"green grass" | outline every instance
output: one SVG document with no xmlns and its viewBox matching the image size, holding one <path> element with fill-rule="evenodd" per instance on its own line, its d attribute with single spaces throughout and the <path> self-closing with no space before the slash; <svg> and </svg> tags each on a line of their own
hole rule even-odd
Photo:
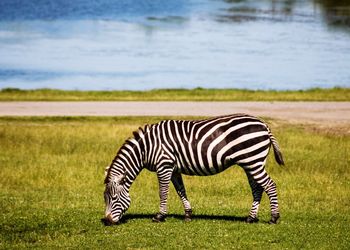
<svg viewBox="0 0 350 250">
<path fill-rule="evenodd" d="M 260 90 L 255 91 L 251 90 L 235 89 L 205 89 L 199 88 L 187 90 L 185 89 L 158 89 L 147 91 L 67 91 L 50 89 L 24 90 L 9 88 L 0 90 L 0 101 L 350 101 L 350 88 L 337 88 L 325 89 L 316 88 L 307 90 L 291 91 L 276 91 L 270 90 L 266 91 Z"/>
<path fill-rule="evenodd" d="M 80 117 L 44 118 L 11 118 L 1 117 L 0 125 L 0 249 L 39 248 L 144 249 L 225 249 L 231 248 L 244 249 L 350 249 L 350 173 L 349 168 L 350 136 L 345 134 L 336 134 L 301 126 L 282 124 L 270 120 L 273 132 L 278 139 L 286 161 L 286 166 L 280 167 L 269 158 L 267 169 L 278 185 L 281 213 L 281 223 L 272 226 L 267 224 L 270 216 L 267 196 L 264 195 L 260 213 L 260 222 L 256 224 L 246 224 L 241 221 L 249 212 L 251 201 L 250 189 L 243 171 L 237 166 L 218 175 L 209 177 L 184 177 L 189 198 L 194 208 L 194 220 L 188 224 L 182 221 L 182 206 L 172 186 L 168 202 L 170 215 L 165 223 L 157 224 L 151 222 L 151 217 L 158 209 L 158 186 L 155 174 L 145 171 L 137 178 L 131 189 L 131 206 L 126 215 L 127 222 L 118 226 L 108 227 L 103 226 L 100 221 L 104 214 L 103 189 L 104 168 L 113 158 L 117 150 L 132 131 L 147 122 L 157 122 L 161 117 L 117 118 L 92 118 Z"/>
</svg>

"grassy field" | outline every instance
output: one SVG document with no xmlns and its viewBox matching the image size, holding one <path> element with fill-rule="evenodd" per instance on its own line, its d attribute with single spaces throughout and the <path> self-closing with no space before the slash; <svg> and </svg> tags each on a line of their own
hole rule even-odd
<svg viewBox="0 0 350 250">
<path fill-rule="evenodd" d="M 284 124 L 269 120 L 270 125 L 281 146 L 287 165 L 279 168 L 270 156 L 267 169 L 278 185 L 281 210 L 281 222 L 277 225 L 267 225 L 270 216 L 267 196 L 264 195 L 260 213 L 260 222 L 256 224 L 247 224 L 242 221 L 249 211 L 252 199 L 247 181 L 242 169 L 235 167 L 215 176 L 207 177 L 184 177 L 188 195 L 194 208 L 194 218 L 191 223 L 182 222 L 182 206 L 173 187 L 170 191 L 169 204 L 170 216 L 165 223 L 157 224 L 151 222 L 152 215 L 158 210 L 158 187 L 155 174 L 145 171 L 137 178 L 131 189 L 131 206 L 126 215 L 126 223 L 111 227 L 104 227 L 100 221 L 104 213 L 103 190 L 104 167 L 110 163 L 118 149 L 131 132 L 143 124 L 159 121 L 160 117 L 118 118 L 88 118 L 84 117 L 42 118 L 10 118 L 2 117 L 0 123 L 0 249 L 38 248 L 149 249 L 350 249 L 350 174 L 349 167 L 350 135 L 331 133 L 309 127 Z"/>
<path fill-rule="evenodd" d="M 159 89 L 147 91 L 68 91 L 48 89 L 29 90 L 11 89 L 2 89 L 0 92 L 0 101 L 350 101 L 350 88 L 313 89 L 296 91 L 268 91 L 258 90 L 258 91 L 238 89 L 207 89 L 198 88 L 190 90 L 180 89 Z"/>
</svg>

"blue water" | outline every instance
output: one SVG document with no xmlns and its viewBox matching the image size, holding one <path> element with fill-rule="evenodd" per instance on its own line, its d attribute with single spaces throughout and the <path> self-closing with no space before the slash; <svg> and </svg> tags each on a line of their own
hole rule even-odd
<svg viewBox="0 0 350 250">
<path fill-rule="evenodd" d="M 260 89 L 304 89 L 316 87 L 326 88 L 337 86 L 350 87 L 350 5 L 341 1 L 264 0 L 260 1 L 188 0 L 71 0 L 0 0 L 0 88 L 18 88 L 27 89 L 46 88 L 92 90 L 106 90 L 117 89 L 142 90 L 158 88 L 237 88 Z"/>
</svg>

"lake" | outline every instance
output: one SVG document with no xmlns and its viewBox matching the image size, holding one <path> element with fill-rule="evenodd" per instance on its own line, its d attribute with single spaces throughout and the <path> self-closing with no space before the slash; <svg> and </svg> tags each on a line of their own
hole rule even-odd
<svg viewBox="0 0 350 250">
<path fill-rule="evenodd" d="M 31 89 L 44 88 L 90 90 L 146 90 L 160 88 L 235 88 L 289 90 L 315 88 L 350 87 L 350 1 L 319 0 L 301 1 L 264 0 L 258 1 L 238 0 L 83 0 L 0 0 L 0 88 L 12 88 Z"/>
</svg>

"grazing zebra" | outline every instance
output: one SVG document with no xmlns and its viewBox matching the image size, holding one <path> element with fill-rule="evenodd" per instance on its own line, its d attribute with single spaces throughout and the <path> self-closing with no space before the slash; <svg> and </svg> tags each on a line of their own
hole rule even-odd
<svg viewBox="0 0 350 250">
<path fill-rule="evenodd" d="M 271 213 L 270 224 L 275 224 L 279 218 L 279 214 L 276 185 L 265 170 L 265 165 L 271 144 L 274 151 L 275 158 L 278 164 L 283 165 L 284 163 L 277 141 L 266 124 L 258 118 L 244 114 L 236 114 L 195 121 L 177 120 L 167 120 L 151 125 L 146 125 L 144 129 L 140 129 L 133 133 L 133 138 L 127 140 L 119 150 L 111 165 L 106 169 L 104 198 L 106 203 L 105 218 L 101 220 L 107 225 L 117 224 L 130 204 L 129 189 L 135 179 L 144 168 L 157 173 L 159 183 L 160 211 L 154 216 L 153 221 L 158 222 L 164 221 L 167 213 L 167 198 L 170 181 L 172 182 L 183 204 L 185 212 L 185 220 L 190 222 L 192 214 L 191 206 L 187 197 L 181 174 L 202 176 L 213 175 L 223 171 L 234 164 L 241 166 L 245 172 L 252 190 L 253 198 L 252 208 L 247 219 L 249 223 L 258 221 L 257 214 L 263 191 L 267 193 L 270 201 Z"/>
</svg>

